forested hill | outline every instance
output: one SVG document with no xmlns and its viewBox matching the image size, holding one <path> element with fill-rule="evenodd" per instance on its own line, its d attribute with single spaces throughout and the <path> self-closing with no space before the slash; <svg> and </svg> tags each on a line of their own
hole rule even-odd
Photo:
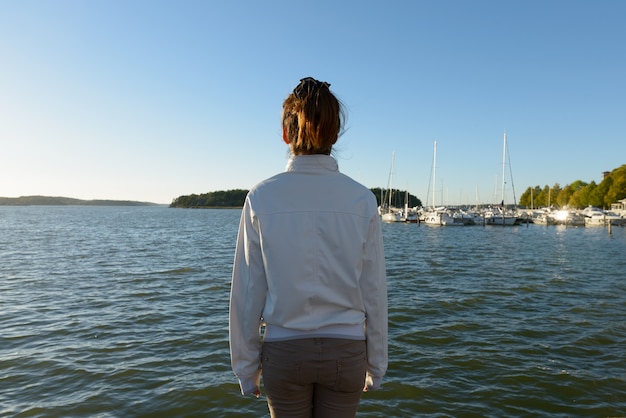
<svg viewBox="0 0 626 418">
<path fill-rule="evenodd" d="M 610 172 L 605 173 L 604 177 L 598 185 L 594 180 L 589 183 L 578 180 L 563 187 L 558 184 L 551 186 L 546 185 L 542 188 L 538 186 L 527 188 L 520 198 L 520 205 L 527 207 L 546 207 L 550 206 L 557 207 L 584 208 L 588 206 L 592 206 L 602 208 L 610 208 L 612 203 L 616 203 L 622 199 L 626 198 L 626 163 Z"/>
<path fill-rule="evenodd" d="M 233 189 L 235 190 L 218 191 L 200 194 L 183 195 L 174 199 L 170 205 L 173 208 L 227 208 L 242 207 L 246 196 L 249 190 L 239 189 Z"/>
<path fill-rule="evenodd" d="M 23 196 L 15 198 L 0 197 L 0 206 L 147 206 L 156 205 L 155 203 L 120 200 L 84 200 L 72 198 L 62 197 L 36 196 Z"/>
<path fill-rule="evenodd" d="M 219 191 L 201 194 L 184 195 L 174 199 L 169 207 L 178 208 L 238 208 L 243 206 L 248 190 L 239 189 L 224 191 Z M 392 203 L 400 206 L 404 204 L 405 191 L 395 191 Z M 420 206 L 422 202 L 413 195 L 409 195 L 409 206 Z M 370 189 L 376 197 L 379 205 L 383 194 L 383 190 L 379 188 Z"/>
</svg>

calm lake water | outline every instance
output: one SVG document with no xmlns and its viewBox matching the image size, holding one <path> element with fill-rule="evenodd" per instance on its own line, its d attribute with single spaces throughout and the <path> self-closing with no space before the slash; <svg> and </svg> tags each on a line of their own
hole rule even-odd
<svg viewBox="0 0 626 418">
<path fill-rule="evenodd" d="M 267 417 L 266 400 L 241 397 L 229 363 L 227 326 L 229 283 L 240 210 L 190 210 L 159 207 L 0 207 L 0 417 Z M 531 225 L 512 227 L 434 227 L 412 224 L 384 224 L 390 307 L 390 368 L 382 390 L 364 394 L 358 417 L 502 417 L 509 416 L 592 417 L 626 417 L 626 228 L 573 228 Z"/>
</svg>

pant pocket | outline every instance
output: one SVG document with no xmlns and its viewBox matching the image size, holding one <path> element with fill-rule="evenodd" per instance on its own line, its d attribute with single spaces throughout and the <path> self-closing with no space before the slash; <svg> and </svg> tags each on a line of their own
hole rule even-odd
<svg viewBox="0 0 626 418">
<path fill-rule="evenodd" d="M 363 353 L 354 357 L 337 360 L 337 379 L 335 387 L 335 391 L 346 392 L 355 392 L 362 391 L 365 383 L 366 371 L 367 364 L 365 354 Z"/>
<path fill-rule="evenodd" d="M 300 380 L 301 361 L 291 352 L 282 348 L 279 343 L 265 343 L 262 352 L 262 367 L 263 383 L 266 388 L 277 387 L 288 384 L 298 384 Z"/>
</svg>

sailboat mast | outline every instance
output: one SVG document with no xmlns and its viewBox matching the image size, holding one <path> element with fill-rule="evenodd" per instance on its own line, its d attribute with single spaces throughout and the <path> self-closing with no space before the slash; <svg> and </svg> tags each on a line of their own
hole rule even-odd
<svg viewBox="0 0 626 418">
<path fill-rule="evenodd" d="M 436 176 L 436 156 L 437 146 L 437 142 L 435 139 L 434 144 L 433 165 L 433 182 L 432 199 L 432 203 L 434 209 L 436 207 L 435 200 L 435 196 Z"/>
<path fill-rule="evenodd" d="M 506 185 L 505 176 L 506 154 L 507 145 L 507 141 L 506 132 L 504 132 L 504 136 L 503 155 L 502 178 L 502 205 L 504 205 L 505 193 L 505 183 Z"/>
<path fill-rule="evenodd" d="M 392 180 L 394 167 L 395 155 L 395 151 L 393 151 L 392 154 L 391 168 L 390 169 L 388 191 L 388 210 L 390 213 L 391 209 L 392 197 L 393 192 L 392 185 Z"/>
</svg>

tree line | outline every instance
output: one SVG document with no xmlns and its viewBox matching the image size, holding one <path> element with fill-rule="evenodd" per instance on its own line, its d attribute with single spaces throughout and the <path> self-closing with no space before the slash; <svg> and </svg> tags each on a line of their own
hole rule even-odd
<svg viewBox="0 0 626 418">
<path fill-rule="evenodd" d="M 589 183 L 578 180 L 568 185 L 561 187 L 558 183 L 550 187 L 546 184 L 542 189 L 540 186 L 528 187 L 524 193 L 520 196 L 520 206 L 531 208 L 546 207 L 556 207 L 583 208 L 588 206 L 592 206 L 602 208 L 610 208 L 611 204 L 617 202 L 622 199 L 626 198 L 626 164 L 620 167 L 615 169 L 603 178 L 603 179 L 598 185 L 593 181 Z"/>
<path fill-rule="evenodd" d="M 175 198 L 169 206 L 173 208 L 215 208 L 238 207 L 242 207 L 244 203 L 248 190 L 240 189 L 233 189 L 233 190 L 209 192 L 209 193 L 185 195 Z"/>
<path fill-rule="evenodd" d="M 36 195 L 34 196 L 23 196 L 14 198 L 0 197 L 0 206 L 147 206 L 156 205 L 155 203 L 123 200 L 84 200 L 73 198 L 64 197 L 42 196 Z"/>
<path fill-rule="evenodd" d="M 235 189 L 224 191 L 217 191 L 199 194 L 183 195 L 174 199 L 170 205 L 173 208 L 213 208 L 242 207 L 244 203 L 248 190 L 242 189 Z M 406 193 L 405 191 L 398 190 L 393 191 L 392 202 L 392 206 L 403 206 Z M 372 188 L 371 191 L 376 197 L 378 205 L 381 206 L 381 201 L 388 202 L 385 189 L 377 188 Z M 421 206 L 421 201 L 416 197 L 409 194 L 409 207 Z"/>
<path fill-rule="evenodd" d="M 408 207 L 421 207 L 422 203 L 420 199 L 415 196 L 408 193 L 404 190 L 391 190 L 391 199 L 390 198 L 388 189 L 378 188 L 371 188 L 372 193 L 376 196 L 378 206 L 389 205 L 389 201 L 391 200 L 391 205 L 393 207 L 404 207 L 405 203 L 405 200 L 408 194 Z"/>
</svg>

